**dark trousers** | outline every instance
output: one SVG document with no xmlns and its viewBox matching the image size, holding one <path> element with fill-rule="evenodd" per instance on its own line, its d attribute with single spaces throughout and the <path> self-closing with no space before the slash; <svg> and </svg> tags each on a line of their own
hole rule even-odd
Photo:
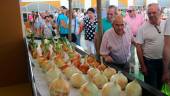
<svg viewBox="0 0 170 96">
<path fill-rule="evenodd" d="M 160 90 L 162 86 L 162 83 L 163 85 L 161 78 L 162 80 L 163 70 L 163 60 L 161 59 L 151 59 L 144 57 L 144 62 L 146 66 L 148 71 L 148 75 L 146 75 L 148 76 L 144 75 L 144 81 L 147 83 Z"/>
<path fill-rule="evenodd" d="M 60 34 L 60 37 L 64 37 L 68 38 L 68 34 Z"/>
<path fill-rule="evenodd" d="M 76 44 L 80 46 L 80 42 L 81 34 L 79 34 L 77 35 L 76 36 L 77 39 Z"/>
</svg>

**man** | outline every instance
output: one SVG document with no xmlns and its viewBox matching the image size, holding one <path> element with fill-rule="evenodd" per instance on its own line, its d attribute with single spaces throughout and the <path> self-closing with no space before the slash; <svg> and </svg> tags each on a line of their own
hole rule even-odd
<svg viewBox="0 0 170 96">
<path fill-rule="evenodd" d="M 163 75 L 163 79 L 162 77 L 163 81 L 164 81 L 168 83 L 169 85 L 170 83 L 170 72 L 169 67 L 170 69 L 169 65 L 170 67 L 170 49 L 169 51 L 170 47 L 170 26 L 169 28 L 170 24 L 170 17 L 169 17 L 166 23 L 165 28 L 164 43 L 163 58 L 164 64 L 164 68 L 163 73 L 164 71 Z"/>
<path fill-rule="evenodd" d="M 112 28 L 110 29 L 106 32 L 104 34 L 102 41 L 100 50 L 100 54 L 101 54 L 105 61 L 106 62 L 111 63 L 122 69 L 122 70 L 129 71 L 129 66 L 128 61 L 130 57 L 130 50 L 131 42 L 133 41 L 133 37 L 130 31 L 124 24 L 123 17 L 119 15 L 120 16 L 115 16 L 115 19 L 113 21 Z M 112 68 L 112 65 L 108 65 L 111 66 Z"/>
<path fill-rule="evenodd" d="M 102 32 L 104 33 L 107 32 L 108 29 L 112 28 L 112 23 L 114 19 L 114 18 L 117 14 L 117 7 L 113 5 L 110 5 L 107 9 L 107 17 L 103 18 L 102 21 L 102 30 L 103 28 Z M 95 34 L 94 42 L 95 44 L 96 49 L 97 47 L 97 41 L 100 41 L 98 39 L 100 38 L 97 38 L 98 32 L 98 30 L 99 30 L 101 29 L 97 27 L 99 26 L 97 26 Z"/>
<path fill-rule="evenodd" d="M 67 37 L 68 39 L 68 25 L 69 19 L 67 15 L 66 16 L 67 8 L 65 6 L 61 6 L 60 11 L 61 9 L 61 13 L 62 14 L 58 15 L 57 22 L 56 23 L 58 24 L 58 28 L 60 29 L 58 29 L 60 34 L 60 37 Z"/>
<path fill-rule="evenodd" d="M 105 32 L 109 29 L 112 28 L 112 23 L 114 18 L 117 14 L 117 7 L 113 5 L 110 5 L 107 10 L 107 17 L 102 19 L 102 22 L 103 32 Z"/>
<path fill-rule="evenodd" d="M 134 37 L 135 36 L 136 38 L 136 34 L 137 32 L 139 27 L 143 24 L 144 20 L 145 19 L 141 16 L 143 15 L 137 14 L 136 13 L 136 12 L 134 8 L 133 7 L 129 7 L 127 11 L 128 14 L 126 15 L 125 19 L 124 19 L 126 23 L 127 23 L 131 30 Z"/>
<path fill-rule="evenodd" d="M 128 25 L 134 37 L 136 37 L 136 33 L 137 33 L 139 27 L 143 24 L 144 20 L 145 19 L 141 16 L 143 15 L 137 14 L 136 13 L 136 12 L 134 8 L 135 7 L 130 6 L 127 11 L 128 14 L 126 16 L 124 20 L 125 20 L 125 21 Z M 131 48 L 131 55 L 130 62 L 133 64 L 135 64 L 135 46 L 132 45 Z"/>
<path fill-rule="evenodd" d="M 147 13 L 149 20 L 149 21 L 142 25 L 139 29 L 138 34 L 137 32 L 136 45 L 138 58 L 141 66 L 141 71 L 143 72 L 144 76 L 144 81 L 149 84 L 158 89 L 161 89 L 162 84 L 161 77 L 162 79 L 163 63 L 162 59 L 163 43 L 164 45 L 163 41 L 164 37 L 163 34 L 164 24 L 161 20 L 160 18 L 161 14 L 161 9 L 157 3 L 152 3 L 148 5 Z"/>
<path fill-rule="evenodd" d="M 110 5 L 107 10 L 107 17 L 103 18 L 102 21 L 103 32 L 105 32 L 109 29 L 112 28 L 112 23 L 114 19 L 114 18 L 117 14 L 117 7 L 113 5 Z M 97 30 L 95 31 L 98 31 L 98 28 L 96 28 Z"/>
</svg>

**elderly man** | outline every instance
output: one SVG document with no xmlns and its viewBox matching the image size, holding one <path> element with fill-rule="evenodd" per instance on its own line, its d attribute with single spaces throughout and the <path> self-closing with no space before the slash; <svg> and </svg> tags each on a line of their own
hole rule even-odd
<svg viewBox="0 0 170 96">
<path fill-rule="evenodd" d="M 129 71 L 129 66 L 128 61 L 130 57 L 130 49 L 131 43 L 133 40 L 133 36 L 130 31 L 124 24 L 123 17 L 119 15 L 114 17 L 116 18 L 113 21 L 112 28 L 110 29 L 106 32 L 104 34 L 101 45 L 100 52 L 100 53 L 103 57 L 105 61 L 106 62 L 113 63 L 109 66 L 115 65 L 123 70 L 128 71 Z"/>
<path fill-rule="evenodd" d="M 148 5 L 147 14 L 149 18 L 149 21 L 142 25 L 139 29 L 137 34 L 136 43 L 137 53 L 138 57 L 141 67 L 141 71 L 143 72 L 144 76 L 144 81 L 149 84 L 158 89 L 161 89 L 162 84 L 161 77 L 162 79 L 163 67 L 162 55 L 163 47 L 164 41 L 163 43 L 164 35 L 163 37 L 164 22 L 162 22 L 160 18 L 161 14 L 161 9 L 157 3 L 152 3 Z"/>
<path fill-rule="evenodd" d="M 169 70 L 170 66 L 170 49 L 169 51 L 170 47 L 170 26 L 169 28 L 170 24 L 170 17 L 169 17 L 166 23 L 165 28 L 164 43 L 163 58 L 164 64 L 164 68 L 163 73 L 164 71 L 163 76 L 163 81 L 168 82 L 166 83 L 170 84 L 170 68 Z"/>
<path fill-rule="evenodd" d="M 117 7 L 113 5 L 110 5 L 107 9 L 107 17 L 103 18 L 102 21 L 102 30 L 103 28 L 102 32 L 104 33 L 107 32 L 108 29 L 112 28 L 112 23 L 114 19 L 114 18 L 117 14 Z M 99 26 L 97 26 L 95 36 L 94 43 L 95 41 L 95 46 L 97 49 L 97 41 L 100 41 L 98 39 L 100 38 L 97 38 L 98 32 L 98 30 L 99 30 L 101 29 L 97 27 Z"/>
<path fill-rule="evenodd" d="M 107 17 L 102 19 L 102 22 L 103 32 L 105 32 L 109 29 L 112 28 L 112 23 L 114 18 L 117 14 L 117 7 L 113 5 L 110 5 L 107 10 Z"/>
<path fill-rule="evenodd" d="M 136 33 L 137 33 L 139 27 L 143 24 L 144 20 L 144 17 L 143 19 L 142 15 L 136 13 L 135 9 L 133 8 L 135 7 L 130 6 L 127 11 L 128 14 L 126 15 L 125 19 L 124 19 L 126 23 L 127 23 L 131 30 L 133 35 L 136 37 Z"/>
<path fill-rule="evenodd" d="M 117 7 L 113 5 L 110 5 L 107 9 L 107 17 L 103 18 L 102 21 L 103 32 L 105 33 L 108 29 L 112 28 L 112 23 L 114 19 L 114 18 L 117 14 Z M 97 26 L 96 31 L 97 31 L 101 28 L 97 29 L 99 28 Z"/>
<path fill-rule="evenodd" d="M 130 6 L 127 11 L 128 14 L 126 16 L 124 20 L 125 20 L 125 21 L 128 25 L 134 37 L 136 37 L 136 33 L 137 33 L 139 27 L 143 24 L 144 20 L 144 19 L 141 14 L 137 14 L 134 7 Z M 135 46 L 131 46 L 131 57 L 130 62 L 135 64 Z"/>
</svg>

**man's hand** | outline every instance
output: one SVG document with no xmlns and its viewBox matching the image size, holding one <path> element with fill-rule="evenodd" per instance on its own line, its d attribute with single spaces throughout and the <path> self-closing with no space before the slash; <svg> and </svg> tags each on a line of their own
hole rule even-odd
<svg viewBox="0 0 170 96">
<path fill-rule="evenodd" d="M 110 56 L 104 56 L 105 63 L 106 62 L 112 63 L 113 61 L 112 57 Z"/>
<path fill-rule="evenodd" d="M 162 81 L 165 82 L 170 83 L 170 74 L 167 70 L 166 72 L 163 72 Z"/>
<path fill-rule="evenodd" d="M 145 65 L 144 63 L 141 67 L 141 70 L 144 75 L 147 75 L 148 74 L 148 70 L 146 66 Z"/>
</svg>

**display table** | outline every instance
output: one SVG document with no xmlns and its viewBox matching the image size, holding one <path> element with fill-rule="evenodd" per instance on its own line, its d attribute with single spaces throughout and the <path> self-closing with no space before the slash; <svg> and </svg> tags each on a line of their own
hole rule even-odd
<svg viewBox="0 0 170 96">
<path fill-rule="evenodd" d="M 33 59 L 29 51 L 28 52 L 28 59 L 30 72 L 30 76 L 32 83 L 33 92 L 34 96 L 50 96 L 49 90 L 48 88 L 48 84 L 44 74 L 42 71 L 42 70 L 38 65 L 36 61 L 36 60 Z M 142 88 L 142 96 L 166 96 L 158 90 L 152 87 L 140 80 L 137 80 L 141 86 Z M 86 55 L 87 54 L 80 46 L 73 44 L 71 45 L 74 46 L 76 51 L 80 54 L 82 55 Z M 80 94 L 79 90 L 71 87 L 71 91 L 69 95 L 70 96 L 80 96 Z M 135 79 L 137 78 L 135 78 L 129 74 L 123 71 L 121 72 L 127 77 L 129 82 Z M 28 43 L 26 39 L 26 44 L 28 50 Z M 116 66 L 114 67 L 115 69 L 119 70 L 121 69 L 116 68 Z M 39 42 L 41 41 L 36 41 Z"/>
</svg>

